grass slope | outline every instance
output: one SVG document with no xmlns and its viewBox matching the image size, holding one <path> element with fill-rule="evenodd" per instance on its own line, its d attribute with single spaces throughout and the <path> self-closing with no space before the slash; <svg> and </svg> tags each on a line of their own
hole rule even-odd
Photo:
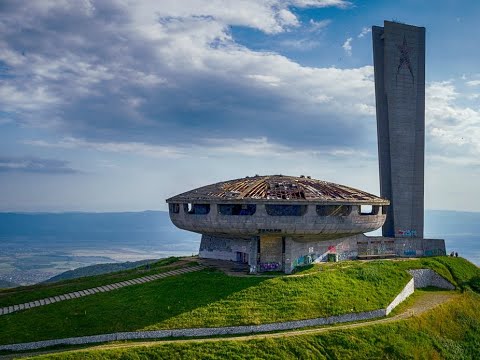
<svg viewBox="0 0 480 360">
<path fill-rule="evenodd" d="M 308 268 L 303 276 L 261 277 L 231 277 L 217 271 L 207 270 L 163 279 L 144 284 L 122 288 L 108 293 L 101 293 L 78 299 L 61 302 L 0 317 L 0 344 L 125 331 L 191 327 L 245 325 L 319 317 L 384 308 L 397 295 L 410 278 L 404 269 L 426 267 L 433 268 L 450 280 L 467 288 L 480 271 L 477 267 L 462 259 L 442 257 L 429 259 L 398 261 L 345 262 Z"/>
<path fill-rule="evenodd" d="M 268 338 L 245 341 L 229 340 L 214 342 L 192 342 L 105 350 L 86 350 L 34 357 L 36 359 L 186 359 L 361 359 L 480 359 L 480 296 L 472 292 L 466 292 L 458 297 L 456 301 L 451 301 L 420 316 L 394 323 L 375 325 L 354 329 L 335 330 L 315 335 L 303 335 L 280 338 Z"/>
<path fill-rule="evenodd" d="M 148 275 L 172 270 L 176 268 L 175 263 L 179 261 L 179 258 L 171 257 L 170 258 L 162 259 L 150 265 L 150 269 L 146 270 L 142 267 L 125 271 L 67 280 L 50 284 L 43 283 L 29 286 L 18 287 L 11 289 L 0 290 L 0 307 L 24 303 L 31 301 L 85 289 L 109 284 Z"/>
<path fill-rule="evenodd" d="M 386 272 L 383 263 L 371 264 L 372 270 L 365 276 L 365 264 L 356 264 L 344 269 L 332 269 L 321 273 L 298 277 L 230 277 L 219 271 L 207 270 L 173 277 L 68 301 L 61 302 L 0 317 L 0 343 L 24 342 L 45 339 L 124 331 L 151 329 L 255 324 L 325 316 L 355 311 L 365 311 L 385 307 L 408 281 L 409 275 L 400 270 Z M 375 271 L 375 276 L 370 275 Z"/>
</svg>

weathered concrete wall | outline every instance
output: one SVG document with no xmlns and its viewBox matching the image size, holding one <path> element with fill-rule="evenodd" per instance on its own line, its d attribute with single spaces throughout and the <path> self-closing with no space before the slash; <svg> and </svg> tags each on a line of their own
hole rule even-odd
<svg viewBox="0 0 480 360">
<path fill-rule="evenodd" d="M 204 258 L 215 259 L 233 261 L 237 261 L 237 252 L 252 254 L 252 247 L 256 248 L 256 244 L 252 240 L 248 240 L 240 238 L 233 238 L 214 236 L 206 235 L 202 235 L 202 237 L 199 252 L 199 257 Z M 252 255 L 249 255 L 249 264 L 251 261 Z M 256 256 L 252 259 L 256 262 Z"/>
<path fill-rule="evenodd" d="M 259 271 L 279 271 L 283 270 L 283 255 L 282 251 L 283 245 L 282 243 L 283 241 L 281 236 L 260 236 L 260 252 Z"/>
<path fill-rule="evenodd" d="M 375 230 L 382 226 L 386 215 L 380 211 L 375 215 L 360 215 L 358 206 L 352 206 L 352 212 L 347 216 L 319 216 L 316 211 L 316 204 L 308 204 L 306 214 L 299 216 L 274 216 L 268 215 L 265 209 L 265 205 L 260 203 L 256 205 L 256 212 L 252 215 L 223 215 L 218 213 L 217 204 L 210 202 L 210 212 L 205 215 L 187 214 L 181 205 L 179 213 L 170 213 L 171 220 L 179 228 L 204 234 L 219 236 L 243 237 L 247 239 L 253 236 L 259 236 L 265 234 L 274 234 L 282 236 L 288 236 L 305 237 L 314 236 L 314 240 L 320 238 L 326 239 L 336 237 L 343 237 Z"/>
<path fill-rule="evenodd" d="M 236 252 L 249 253 L 249 265 L 254 266 L 256 271 L 275 270 L 283 270 L 287 273 L 291 273 L 295 267 L 327 261 L 328 254 L 336 254 L 338 261 L 356 259 L 360 255 L 387 257 L 392 256 L 407 257 L 437 256 L 446 254 L 444 240 L 438 239 L 400 238 L 370 237 L 362 234 L 336 239 L 326 240 L 322 239 L 315 241 L 311 238 L 307 241 L 301 238 L 285 237 L 285 253 L 282 255 L 282 236 L 262 236 L 261 244 L 260 257 L 257 262 L 258 241 L 256 236 L 249 240 L 238 238 L 217 237 L 203 234 L 200 249 L 200 257 L 225 260 L 236 261 Z M 262 269 L 262 264 L 268 264 L 269 268 Z M 273 264 L 277 264 L 277 268 L 272 268 Z"/>
<path fill-rule="evenodd" d="M 389 238 L 392 240 L 394 240 L 395 254 L 400 257 L 415 257 L 442 256 L 446 255 L 445 241 L 442 239 L 435 239 L 413 238 Z M 383 237 L 369 237 L 370 240 L 377 240 L 388 239 Z"/>
<path fill-rule="evenodd" d="M 355 259 L 360 255 L 379 256 L 377 257 L 387 256 L 408 257 L 437 256 L 446 254 L 444 240 L 440 239 L 396 238 L 374 237 L 367 236 L 363 234 L 347 237 L 340 239 L 313 241 L 306 242 L 295 238 L 286 238 L 285 265 L 285 270 L 288 274 L 296 267 L 314 263 L 327 261 L 328 254 L 337 254 L 338 260 L 351 260 Z"/>
<path fill-rule="evenodd" d="M 430 269 L 417 269 L 407 271 L 413 276 L 415 288 L 422 288 L 430 286 L 450 290 L 454 290 L 455 286 L 447 280 L 434 271 Z"/>
</svg>

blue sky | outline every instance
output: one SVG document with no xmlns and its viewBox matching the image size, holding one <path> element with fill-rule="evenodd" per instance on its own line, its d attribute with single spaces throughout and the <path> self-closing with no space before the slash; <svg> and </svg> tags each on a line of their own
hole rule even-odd
<svg viewBox="0 0 480 360">
<path fill-rule="evenodd" d="M 480 141 L 480 59 L 479 1 L 423 1 L 261 0 L 105 1 L 44 1 L 1 1 L 0 6 L 0 211 L 109 211 L 165 209 L 164 199 L 192 188 L 218 181 L 258 174 L 306 175 L 379 193 L 371 34 L 371 25 L 382 25 L 385 19 L 427 27 L 426 122 L 426 208 L 480 211 Z"/>
</svg>

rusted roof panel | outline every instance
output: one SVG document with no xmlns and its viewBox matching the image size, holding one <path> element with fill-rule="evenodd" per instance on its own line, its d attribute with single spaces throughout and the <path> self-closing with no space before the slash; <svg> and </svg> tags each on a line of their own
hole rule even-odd
<svg viewBox="0 0 480 360">
<path fill-rule="evenodd" d="M 363 191 L 346 186 L 327 182 L 306 177 L 298 177 L 278 175 L 272 175 L 270 176 L 259 176 L 249 177 L 227 181 L 201 187 L 178 195 L 168 199 L 167 202 L 187 202 L 210 201 L 231 201 L 240 200 L 244 201 L 249 199 L 263 201 L 327 202 L 344 203 L 362 203 L 379 204 L 388 205 L 389 201 Z"/>
</svg>

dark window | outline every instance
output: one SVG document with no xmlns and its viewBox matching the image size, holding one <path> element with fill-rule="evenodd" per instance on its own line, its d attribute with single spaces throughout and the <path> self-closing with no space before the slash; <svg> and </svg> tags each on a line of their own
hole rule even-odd
<svg viewBox="0 0 480 360">
<path fill-rule="evenodd" d="M 316 211 L 319 216 L 348 216 L 351 212 L 351 206 L 347 205 L 317 205 L 316 207 Z"/>
<path fill-rule="evenodd" d="M 196 204 L 186 203 L 188 204 L 184 204 L 184 212 L 189 214 L 204 215 L 208 214 L 210 210 L 210 204 Z"/>
<path fill-rule="evenodd" d="M 172 213 L 179 213 L 179 211 L 180 207 L 178 203 L 170 203 L 169 206 L 169 212 Z"/>
<path fill-rule="evenodd" d="M 377 215 L 379 212 L 379 206 L 366 205 L 362 205 L 359 207 L 359 211 L 360 215 Z"/>
<path fill-rule="evenodd" d="M 307 205 L 265 205 L 265 208 L 268 215 L 273 216 L 302 216 L 306 213 L 307 209 Z"/>
<path fill-rule="evenodd" d="M 222 215 L 252 215 L 255 213 L 256 209 L 256 205 L 252 204 L 219 204 L 218 207 L 218 213 Z"/>
</svg>

